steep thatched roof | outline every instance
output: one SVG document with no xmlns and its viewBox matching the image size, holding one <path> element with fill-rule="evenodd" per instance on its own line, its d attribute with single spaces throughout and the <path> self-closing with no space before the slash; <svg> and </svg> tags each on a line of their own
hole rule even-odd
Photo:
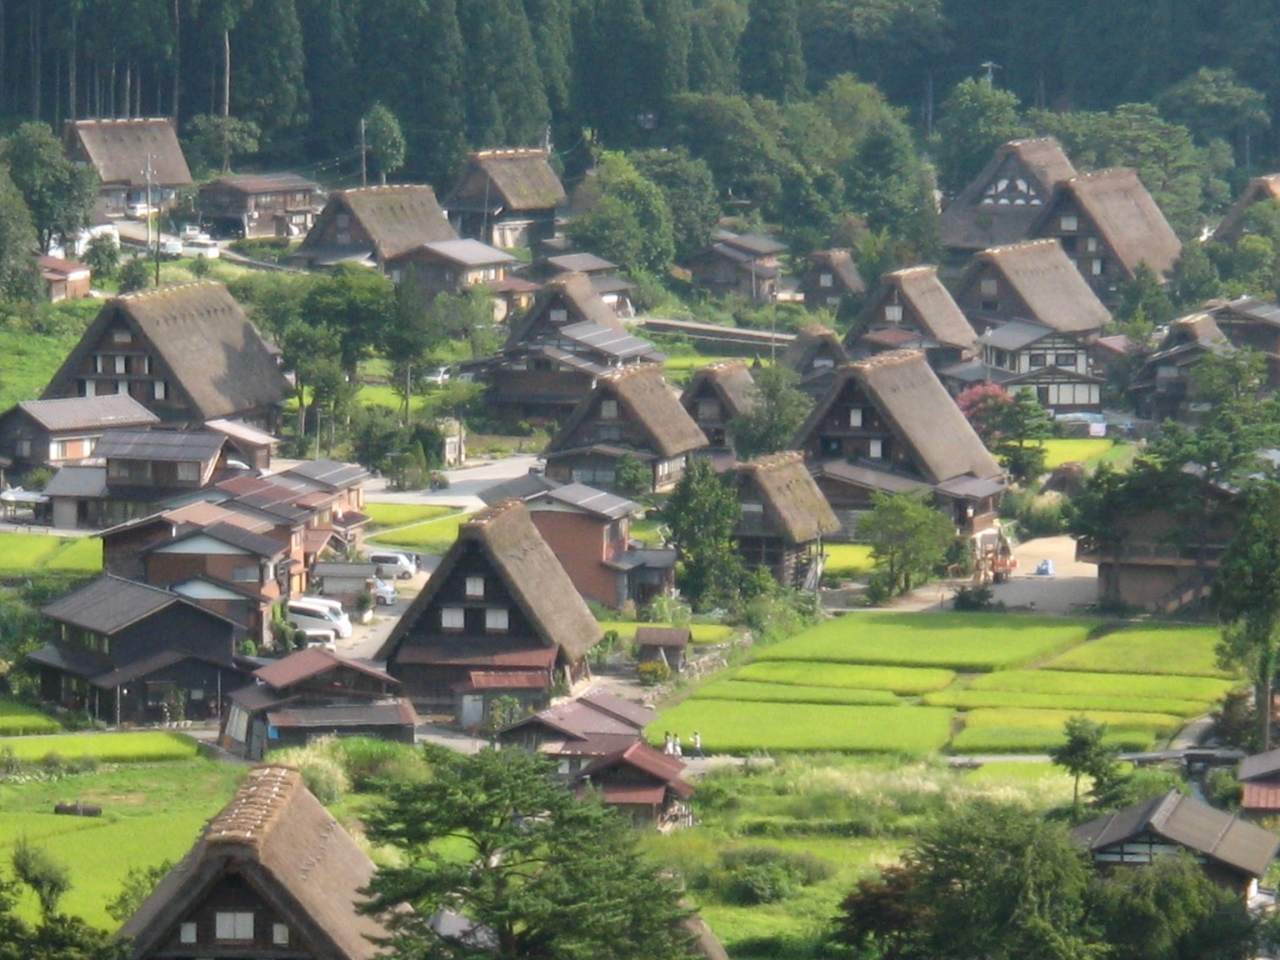
<svg viewBox="0 0 1280 960">
<path fill-rule="evenodd" d="M 834 331 L 820 324 L 812 324 L 804 327 L 786 348 L 778 362 L 782 365 L 804 376 L 812 372 L 811 368 L 815 360 L 824 355 L 838 365 L 848 362 L 850 358 L 840 338 Z"/>
<path fill-rule="evenodd" d="M 943 246 L 950 249 L 979 250 L 992 246 L 1013 243 L 1028 237 L 1037 219 L 1051 199 L 1055 185 L 1076 175 L 1076 171 L 1056 140 L 1051 137 L 1011 141 L 998 148 L 988 164 L 943 211 L 938 224 Z"/>
<path fill-rule="evenodd" d="M 880 290 L 852 327 L 846 344 L 852 346 L 852 341 L 862 334 L 886 325 L 884 319 L 884 307 L 889 304 L 898 303 L 908 306 L 919 319 L 922 332 L 940 343 L 970 349 L 976 345 L 977 335 L 950 293 L 938 277 L 936 267 L 924 265 L 893 271 L 882 276 Z"/>
<path fill-rule="evenodd" d="M 170 385 L 188 396 L 200 420 L 209 420 L 274 406 L 282 402 L 288 385 L 266 343 L 222 283 L 202 282 L 123 295 L 108 301 L 47 387 L 41 399 L 50 399 L 75 393 L 74 375 L 88 354 L 92 353 L 109 327 L 122 319 L 145 338 L 171 374 L 174 382 Z"/>
<path fill-rule="evenodd" d="M 457 239 L 457 234 L 449 223 L 430 185 L 391 185 L 351 189 L 332 193 L 313 227 L 297 251 L 297 256 L 305 258 L 308 253 L 317 253 L 336 244 L 330 222 L 342 215 L 350 215 L 371 238 L 374 256 L 381 262 L 431 242 Z"/>
<path fill-rule="evenodd" d="M 855 380 L 891 428 L 895 437 L 908 448 L 921 475 L 931 484 L 939 484 L 959 476 L 970 475 L 982 479 L 999 478 L 1003 472 L 919 351 L 898 350 L 882 353 L 839 369 L 826 393 L 799 431 L 794 446 L 799 446 L 819 425 L 850 379 Z"/>
<path fill-rule="evenodd" d="M 1280 201 L 1280 172 L 1252 178 L 1213 233 L 1213 240 L 1229 240 L 1239 232 L 1244 215 L 1253 204 L 1265 200 Z"/>
<path fill-rule="evenodd" d="M 92 164 L 104 184 L 124 184 L 138 189 L 146 186 L 145 172 L 149 155 L 153 172 L 152 183 L 157 186 L 170 187 L 188 186 L 194 183 L 171 120 L 165 118 L 140 118 L 136 119 L 71 120 L 65 126 L 64 141 L 72 158 L 83 159 Z"/>
<path fill-rule="evenodd" d="M 422 591 L 390 635 L 376 659 L 392 659 L 423 614 L 428 610 L 464 553 L 477 548 L 546 646 L 560 649 L 569 661 L 577 661 L 602 639 L 601 629 L 558 559 L 539 532 L 523 502 L 513 500 L 482 510 L 460 526 L 457 538 Z"/>
<path fill-rule="evenodd" d="M 811 276 L 821 272 L 831 272 L 838 281 L 835 289 L 847 293 L 860 294 L 866 291 L 866 284 L 853 261 L 850 251 L 841 247 L 811 253 L 810 260 L 811 268 L 809 272 Z"/>
<path fill-rule="evenodd" d="M 841 526 L 825 497 L 804 464 L 803 455 L 795 450 L 762 457 L 735 467 L 740 484 L 747 484 L 754 488 L 754 497 L 751 491 L 740 491 L 741 499 L 758 499 L 763 505 L 772 527 L 783 534 L 791 545 L 803 544 L 838 532 Z"/>
<path fill-rule="evenodd" d="M 547 281 L 538 292 L 532 305 L 518 323 L 512 325 L 506 344 L 510 347 L 523 343 L 532 337 L 538 325 L 548 318 L 548 312 L 553 309 L 566 309 L 567 316 L 560 326 L 586 321 L 621 332 L 628 331 L 617 315 L 602 298 L 586 273 L 571 272 L 559 275 Z"/>
<path fill-rule="evenodd" d="M 654 452 L 665 458 L 672 458 L 707 445 L 708 441 L 700 427 L 694 422 L 664 379 L 661 367 L 654 364 L 639 364 L 612 371 L 598 377 L 595 390 L 581 399 L 564 425 L 547 447 L 546 452 L 553 453 L 568 449 L 579 426 L 595 408 L 603 396 L 616 398 L 620 407 L 620 418 L 625 414 L 648 435 Z"/>
<path fill-rule="evenodd" d="M 468 165 L 456 187 L 446 200 L 445 205 L 450 211 L 459 210 L 496 213 L 500 211 L 531 211 L 555 208 L 567 200 L 562 183 L 551 167 L 546 153 L 541 150 L 517 149 L 488 151 L 472 154 L 468 159 Z"/>
<path fill-rule="evenodd" d="M 682 394 L 681 403 L 688 411 L 704 385 L 709 384 L 720 400 L 726 417 L 731 418 L 746 412 L 754 405 L 757 397 L 757 389 L 748 365 L 743 359 L 718 361 L 698 369 Z"/>
<path fill-rule="evenodd" d="M 370 938 L 387 936 L 387 931 L 376 919 L 362 915 L 354 907 L 364 899 L 360 892 L 373 877 L 375 865 L 305 786 L 295 768 L 273 765 L 254 768 L 230 803 L 206 827 L 202 836 L 120 929 L 119 937 L 127 939 L 130 957 L 152 956 L 177 940 L 179 924 L 199 911 L 214 888 L 229 874 L 243 876 L 302 943 L 291 942 L 290 947 L 324 960 L 366 960 L 383 952 Z"/>
<path fill-rule="evenodd" d="M 1181 253 L 1181 243 L 1152 197 L 1140 180 L 1136 171 L 1130 168 L 1109 168 L 1073 178 L 1059 185 L 1059 192 L 1073 198 L 1097 228 L 1103 239 L 1130 275 L 1134 275 L 1143 262 L 1158 275 L 1165 275 L 1173 266 Z M 1048 207 L 1044 215 L 1046 219 L 1053 214 Z"/>
<path fill-rule="evenodd" d="M 1064 251 L 1057 239 L 1043 239 L 987 249 L 976 256 L 960 285 L 961 290 L 976 282 L 984 264 L 993 266 L 1017 294 L 1030 311 L 1029 319 L 1062 333 L 1079 333 L 1099 330 L 1111 321 L 1111 315 Z"/>
</svg>

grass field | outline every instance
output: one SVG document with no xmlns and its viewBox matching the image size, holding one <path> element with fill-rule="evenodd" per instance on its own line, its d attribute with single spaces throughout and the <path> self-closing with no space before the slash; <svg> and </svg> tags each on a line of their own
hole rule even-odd
<svg viewBox="0 0 1280 960">
<path fill-rule="evenodd" d="M 83 330 L 57 335 L 39 335 L 29 331 L 0 327 L 0 355 L 5 358 L 4 373 L 0 380 L 0 410 L 5 410 L 20 401 L 37 398 L 80 338 Z M 103 301 L 93 301 L 99 305 Z"/>
<path fill-rule="evenodd" d="M 823 548 L 827 558 L 824 570 L 826 574 L 842 579 L 857 579 L 870 573 L 874 566 L 871 556 L 871 546 L 863 544 L 826 544 Z"/>
<path fill-rule="evenodd" d="M 1197 677 L 1090 673 L 1048 670 L 1021 670 L 996 673 L 976 678 L 971 685 L 974 690 L 998 690 L 1003 692 L 1062 694 L 1089 696 L 1100 695 L 1124 697 L 1134 701 L 1146 698 L 1167 698 L 1212 703 L 1235 685 L 1232 681 L 1205 677 Z"/>
<path fill-rule="evenodd" d="M 1051 439 L 1044 441 L 1043 446 L 1046 452 L 1045 469 L 1052 470 L 1068 462 L 1080 462 L 1091 465 L 1104 459 L 1117 446 L 1113 440 L 1102 438 L 1079 438 L 1075 439 Z"/>
<path fill-rule="evenodd" d="M 1014 708 L 1055 709 L 1073 711 L 1110 711 L 1155 712 L 1190 719 L 1206 713 L 1210 705 L 1202 701 L 1165 698 L 1147 698 L 1110 695 L 1029 693 L 969 689 L 965 690 L 948 690 L 926 694 L 921 701 L 927 705 L 970 710 L 981 708 Z"/>
<path fill-rule="evenodd" d="M 54 570 L 96 572 L 102 568 L 102 548 L 100 540 L 90 537 L 59 538 L 43 534 L 12 533 L 0 533 L 0 574 L 15 573 L 19 574 L 42 570 Z"/>
<path fill-rule="evenodd" d="M 720 624 L 694 623 L 689 625 L 691 633 L 691 639 L 694 644 L 710 644 L 727 642 L 735 635 L 732 627 Z M 670 627 L 672 624 L 660 623 L 647 623 L 628 621 L 600 621 L 601 632 L 616 630 L 620 637 L 628 639 L 633 638 L 638 628 L 647 626 Z"/>
<path fill-rule="evenodd" d="M 38 761 L 52 753 L 66 759 L 93 758 L 106 763 L 137 763 L 190 760 L 198 754 L 196 741 L 182 734 L 150 731 L 134 733 L 102 733 L 0 738 L 0 750 L 9 749 L 20 760 Z"/>
<path fill-rule="evenodd" d="M 693 699 L 662 713 L 660 720 L 646 730 L 650 739 L 660 741 L 664 731 L 671 730 L 686 737 L 700 731 L 706 751 L 747 755 L 761 751 L 779 752 L 796 751 L 879 752 L 921 755 L 939 750 L 948 740 L 953 712 L 948 709 L 917 707 L 845 706 L 802 703 L 783 703 Z"/>
<path fill-rule="evenodd" d="M 658 519 L 645 519 L 633 521 L 630 526 L 630 534 L 633 539 L 637 539 L 652 547 L 660 547 L 663 543 L 664 538 L 659 529 L 662 524 Z"/>
<path fill-rule="evenodd" d="M 1145 749 L 1155 740 L 1171 736 L 1181 725 L 1181 718 L 1159 713 L 1138 713 L 1103 711 L 1081 711 L 996 708 L 972 710 L 965 714 L 965 729 L 955 737 L 951 748 L 958 753 L 1042 752 L 1062 742 L 1062 729 L 1067 719 L 1082 713 L 1096 722 L 1105 723 L 1108 728 L 1107 741 L 1125 749 Z"/>
<path fill-rule="evenodd" d="M 836 618 L 758 653 L 758 660 L 785 660 L 941 667 L 963 671 L 982 672 L 1021 665 L 1062 650 L 1084 640 L 1091 624 L 1083 621 L 988 614 L 904 614 L 878 613 L 850 615 Z"/>
<path fill-rule="evenodd" d="M 749 702 L 803 703 L 858 705 L 896 705 L 900 702 L 893 693 L 885 690 L 871 690 L 853 689 L 825 686 L 805 686 L 790 684 L 776 684 L 732 679 L 708 684 L 700 688 L 694 696 L 694 700 L 731 700 Z"/>
<path fill-rule="evenodd" d="M 148 867 L 166 860 L 177 861 L 186 852 L 208 819 L 228 801 L 244 773 L 244 767 L 202 760 L 162 765 L 119 766 L 59 781 L 0 785 L 0 862 L 8 863 L 13 843 L 24 835 L 69 868 L 72 885 L 60 908 L 106 930 L 119 925 L 105 911 L 105 905 L 118 891 L 129 866 Z M 102 818 L 55 816 L 52 811 L 55 802 L 77 800 L 103 806 Z M 33 895 L 23 892 L 18 913 L 28 920 L 36 920 L 39 911 Z"/>
<path fill-rule="evenodd" d="M 363 512 L 371 518 L 371 529 L 375 530 L 416 524 L 445 516 L 453 512 L 452 508 L 440 506 L 413 504 L 372 503 L 366 502 Z"/>
<path fill-rule="evenodd" d="M 442 554 L 448 550 L 456 540 L 459 525 L 466 520 L 468 515 L 459 511 L 443 517 L 380 534 L 376 534 L 371 539 L 384 546 L 406 547 L 430 554 Z"/>
<path fill-rule="evenodd" d="M 1058 671 L 1076 670 L 1080 671 L 1137 674 L 1166 674 L 1179 676 L 1230 677 L 1217 665 L 1215 648 L 1221 634 L 1215 627 L 1170 625 L 1157 628 L 1137 627 L 1120 630 L 1066 652 L 1045 665 L 1047 669 Z"/>
<path fill-rule="evenodd" d="M 27 705 L 10 701 L 0 700 L 0 736 L 20 736 L 38 734 L 50 734 L 59 732 L 62 728 L 58 722 L 40 711 Z"/>
<path fill-rule="evenodd" d="M 750 664 L 737 672 L 734 679 L 766 683 L 867 690 L 884 690 L 906 695 L 942 690 L 953 682 L 955 675 L 952 670 L 933 668 L 918 668 L 769 660 Z"/>
</svg>

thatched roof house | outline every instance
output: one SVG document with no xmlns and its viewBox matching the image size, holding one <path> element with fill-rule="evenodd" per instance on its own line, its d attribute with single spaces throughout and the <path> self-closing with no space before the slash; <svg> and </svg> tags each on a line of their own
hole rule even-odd
<svg viewBox="0 0 1280 960">
<path fill-rule="evenodd" d="M 653 364 L 641 364 L 603 373 L 597 380 L 593 391 L 581 400 L 546 449 L 547 475 L 563 482 L 585 482 L 608 489 L 616 482 L 617 461 L 629 454 L 652 470 L 654 491 L 670 490 L 684 473 L 687 454 L 708 444 L 707 437 L 686 411 L 663 377 L 661 368 Z"/>
<path fill-rule="evenodd" d="M 43 392 L 41 399 L 104 394 L 127 393 L 165 421 L 202 421 L 218 418 L 234 418 L 272 430 L 288 386 L 272 351 L 222 283 L 200 282 L 119 296 L 108 301 Z"/>
<path fill-rule="evenodd" d="M 820 324 L 810 324 L 801 329 L 793 341 L 788 345 L 778 360 L 779 364 L 793 371 L 798 375 L 801 389 L 813 396 L 820 394 L 828 383 L 832 372 L 837 367 L 848 362 L 850 358 L 840 338 L 834 331 Z"/>
<path fill-rule="evenodd" d="M 987 166 L 943 210 L 939 223 L 942 245 L 958 263 L 974 252 L 993 246 L 1015 243 L 1028 237 L 1033 226 L 1052 196 L 1056 185 L 1075 176 L 1076 171 L 1056 139 L 1047 137 L 1012 141 L 997 148 Z"/>
<path fill-rule="evenodd" d="M 1117 301 L 1122 283 L 1134 279 L 1140 265 L 1145 263 L 1157 276 L 1167 275 L 1181 254 L 1181 242 L 1133 168 L 1110 168 L 1075 177 L 1060 184 L 1051 203 L 1046 205 L 1031 234 L 1035 238 L 1058 238 L 1068 256 L 1074 259 L 1079 270 L 1105 304 Z"/>
<path fill-rule="evenodd" d="M 728 427 L 732 420 L 750 410 L 756 401 L 758 392 L 751 372 L 745 360 L 721 360 L 698 369 L 681 395 L 680 403 L 707 437 L 709 445 L 716 449 L 726 449 L 730 443 Z"/>
<path fill-rule="evenodd" d="M 457 539 L 374 659 L 386 660 L 388 672 L 404 684 L 406 696 L 431 711 L 448 710 L 465 728 L 483 722 L 494 697 L 509 695 L 536 709 L 546 705 L 555 676 L 578 677 L 587 651 L 602 639 L 600 629 L 557 557 L 540 534 L 523 502 L 510 501 L 481 511 L 459 527 Z"/>
<path fill-rule="evenodd" d="M 917 266 L 887 273 L 881 279 L 879 288 L 855 321 L 844 342 L 847 350 L 856 357 L 896 348 L 897 344 L 877 342 L 875 335 L 884 331 L 902 331 L 914 334 L 934 365 L 954 362 L 976 347 L 977 334 L 939 277 L 934 266 Z"/>
<path fill-rule="evenodd" d="M 293 262 L 310 268 L 332 266 L 345 260 L 383 267 L 387 260 L 431 242 L 455 240 L 456 236 L 430 185 L 384 185 L 333 192 L 301 245 L 292 256 Z"/>
<path fill-rule="evenodd" d="M 373 877 L 376 866 L 306 787 L 296 769 L 277 765 L 255 767 L 230 803 L 210 821 L 199 840 L 119 930 L 131 960 L 187 953 L 222 953 L 221 942 L 238 941 L 249 957 L 286 950 L 325 960 L 368 960 L 384 951 L 373 939 L 387 936 L 387 929 L 375 918 L 359 913 L 356 907 L 365 899 L 361 892 Z"/>
<path fill-rule="evenodd" d="M 826 310 L 834 315 L 839 315 L 844 307 L 852 300 L 866 293 L 867 287 L 854 262 L 849 249 L 833 248 L 812 253 L 809 258 L 808 267 L 800 282 L 806 308 L 810 310 Z"/>
<path fill-rule="evenodd" d="M 68 121 L 64 128 L 64 148 L 69 158 L 93 165 L 99 177 L 101 195 L 109 215 L 123 216 L 129 203 L 150 202 L 155 208 L 166 209 L 175 202 L 177 189 L 193 185 L 193 180 L 172 122 L 167 118 L 135 118 L 131 119 L 101 119 Z M 148 200 L 146 172 L 149 160 L 152 173 L 150 197 Z"/>
<path fill-rule="evenodd" d="M 444 202 L 451 218 L 460 235 L 504 248 L 529 245 L 554 234 L 556 209 L 566 204 L 567 197 L 561 181 L 551 166 L 547 152 L 535 149 L 480 151 L 469 156 L 467 166 L 456 185 Z"/>
<path fill-rule="evenodd" d="M 1226 242 L 1235 242 L 1243 232 L 1246 214 L 1254 204 L 1266 201 L 1280 201 L 1280 172 L 1252 178 L 1214 231 L 1212 237 L 1213 241 Z"/>
<path fill-rule="evenodd" d="M 1003 472 L 918 350 L 886 352 L 839 368 L 828 390 L 798 432 L 792 446 L 803 450 L 819 485 L 837 514 L 868 509 L 875 491 L 894 493 L 909 489 L 930 488 L 963 530 L 980 529 L 992 520 L 996 503 L 1004 488 Z M 847 530 L 855 526 L 855 517 L 841 517 Z"/>
<path fill-rule="evenodd" d="M 800 588 L 816 586 L 821 574 L 821 539 L 840 533 L 841 525 L 823 493 L 805 466 L 803 455 L 796 450 L 762 457 L 737 466 L 731 474 L 743 512 L 734 536 L 738 552 L 748 564 L 764 566 L 783 584 Z"/>
<path fill-rule="evenodd" d="M 586 273 L 570 272 L 561 274 L 545 282 L 537 294 L 530 310 L 511 326 L 506 345 L 510 347 L 544 337 L 559 327 L 586 321 L 623 332 L 627 328 L 600 295 Z"/>
<path fill-rule="evenodd" d="M 1065 252 L 1057 239 L 1043 239 L 989 248 L 976 255 L 956 289 L 955 300 L 964 312 L 982 329 L 1011 320 L 1033 321 L 1060 333 L 1079 336 L 1095 334 L 1110 322 L 1111 315 Z"/>
</svg>

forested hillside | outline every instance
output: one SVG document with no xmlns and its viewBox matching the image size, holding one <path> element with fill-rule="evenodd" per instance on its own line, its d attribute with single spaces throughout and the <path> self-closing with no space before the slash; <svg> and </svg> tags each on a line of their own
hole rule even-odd
<svg viewBox="0 0 1280 960">
<path fill-rule="evenodd" d="M 446 180 L 464 148 L 541 143 L 548 129 L 570 168 L 584 166 L 584 136 L 614 148 L 661 144 L 689 113 L 676 98 L 683 94 L 755 94 L 779 101 L 800 100 L 846 72 L 880 88 L 892 104 L 905 107 L 915 130 L 928 131 L 939 103 L 955 85 L 992 61 L 997 83 L 1033 107 L 1105 110 L 1122 103 L 1153 101 L 1200 66 L 1228 69 L 1264 97 L 1245 103 L 1229 92 L 1208 97 L 1226 116 L 1213 131 L 1255 160 L 1275 154 L 1276 134 L 1267 119 L 1280 105 L 1280 76 L 1272 68 L 1280 39 L 1280 4 L 1267 0 L 1093 0 L 1072 4 L 1043 0 L 519 0 L 3 0 L 0 4 L 0 114 L 11 124 L 36 117 L 56 124 L 70 116 L 177 115 L 181 121 L 224 112 L 259 125 L 264 159 L 275 164 L 310 162 L 332 172 L 351 172 L 360 117 L 380 101 L 400 119 L 410 146 L 404 176 Z"/>
</svg>

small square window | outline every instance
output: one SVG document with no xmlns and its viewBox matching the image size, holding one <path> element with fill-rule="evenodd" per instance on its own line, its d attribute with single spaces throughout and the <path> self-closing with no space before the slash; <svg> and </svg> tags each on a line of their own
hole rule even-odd
<svg viewBox="0 0 1280 960">
<path fill-rule="evenodd" d="M 863 427 L 863 408 L 850 408 L 849 415 L 849 427 Z"/>
<path fill-rule="evenodd" d="M 462 630 L 465 626 L 465 612 L 463 608 L 459 607 L 444 607 L 441 611 L 441 623 L 442 629 L 449 630 Z"/>
<path fill-rule="evenodd" d="M 485 624 L 486 630 L 495 631 L 507 631 L 509 624 L 509 614 L 507 608 L 488 608 L 485 612 Z"/>
<path fill-rule="evenodd" d="M 829 273 L 824 273 L 820 275 L 819 281 L 820 287 L 829 288 L 833 286 L 833 275 Z"/>
<path fill-rule="evenodd" d="M 602 419 L 616 419 L 618 415 L 618 400 L 610 399 L 601 400 L 600 415 Z"/>
<path fill-rule="evenodd" d="M 197 462 L 179 461 L 176 470 L 177 480 L 185 482 L 198 482 L 200 478 L 200 466 Z"/>
<path fill-rule="evenodd" d="M 1085 251 L 1089 253 L 1099 252 L 1099 242 L 1097 237 L 1087 237 L 1085 243 Z"/>
<path fill-rule="evenodd" d="M 1091 262 L 1091 273 L 1095 276 L 1101 276 L 1103 273 L 1104 261 L 1101 259 L 1093 259 Z"/>
<path fill-rule="evenodd" d="M 1032 368 L 1041 368 L 1046 366 L 1046 358 L 1045 354 L 1039 353 L 1030 354 L 1029 361 L 1029 366 Z"/>
<path fill-rule="evenodd" d="M 981 280 L 980 287 L 981 294 L 984 298 L 991 297 L 996 297 L 998 294 L 998 280 L 995 278 L 985 278 Z"/>
<path fill-rule="evenodd" d="M 180 943 L 187 944 L 193 944 L 197 942 L 197 924 L 193 922 L 185 922 L 180 924 L 179 937 Z"/>
<path fill-rule="evenodd" d="M 116 343 L 127 343 L 132 341 L 132 335 L 130 329 L 117 329 L 112 332 L 112 341 Z"/>
<path fill-rule="evenodd" d="M 485 584 L 483 576 L 467 576 L 465 583 L 466 596 L 469 598 L 483 598 L 485 593 Z"/>
<path fill-rule="evenodd" d="M 567 321 L 568 317 L 567 310 L 563 308 L 554 308 L 549 311 L 549 318 L 552 323 L 563 323 Z"/>
<path fill-rule="evenodd" d="M 114 357 L 114 372 L 118 374 L 125 374 L 127 371 L 127 358 L 123 355 L 118 355 Z"/>
<path fill-rule="evenodd" d="M 869 443 L 868 453 L 870 458 L 878 460 L 883 458 L 883 441 L 878 439 L 871 439 Z"/>
<path fill-rule="evenodd" d="M 153 399 L 160 400 L 166 399 L 167 395 L 167 383 L 163 380 L 158 380 L 153 382 Z"/>
<path fill-rule="evenodd" d="M 274 923 L 272 927 L 272 941 L 273 945 L 282 946 L 287 946 L 289 943 L 289 930 L 286 924 L 280 923 Z"/>
<path fill-rule="evenodd" d="M 900 304 L 887 304 L 884 309 L 884 313 L 886 321 L 895 323 L 900 322 L 903 318 L 903 306 Z"/>
<path fill-rule="evenodd" d="M 1073 369 L 1076 364 L 1076 355 L 1071 353 L 1060 353 L 1055 356 L 1055 365 L 1062 368 Z"/>
<path fill-rule="evenodd" d="M 1078 221 L 1078 217 L 1074 215 L 1063 215 L 1060 219 L 1060 229 L 1065 232 L 1074 232 L 1078 230 L 1079 226 Z"/>
</svg>

